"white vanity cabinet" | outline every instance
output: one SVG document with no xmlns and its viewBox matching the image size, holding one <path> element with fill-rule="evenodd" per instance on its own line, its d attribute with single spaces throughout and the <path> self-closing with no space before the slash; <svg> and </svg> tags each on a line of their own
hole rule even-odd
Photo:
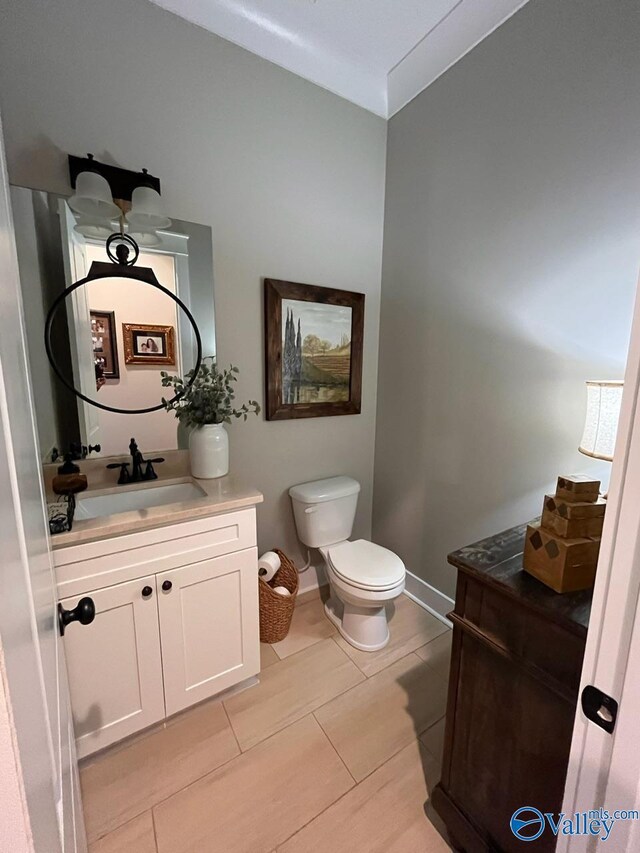
<svg viewBox="0 0 640 853">
<path fill-rule="evenodd" d="M 78 752 L 81 758 L 259 673 L 260 663 L 255 508 L 251 508 L 55 550 L 59 598 L 64 609 L 73 609 L 83 595 L 92 597 L 97 615 L 90 625 L 69 624 L 64 639 Z"/>
</svg>

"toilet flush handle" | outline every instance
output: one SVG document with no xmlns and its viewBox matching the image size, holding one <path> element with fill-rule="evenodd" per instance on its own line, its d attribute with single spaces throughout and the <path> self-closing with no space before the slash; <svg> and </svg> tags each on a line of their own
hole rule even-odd
<svg viewBox="0 0 640 853">
<path fill-rule="evenodd" d="M 317 511 L 315 506 L 309 506 L 304 509 L 305 514 L 309 514 Z"/>
</svg>

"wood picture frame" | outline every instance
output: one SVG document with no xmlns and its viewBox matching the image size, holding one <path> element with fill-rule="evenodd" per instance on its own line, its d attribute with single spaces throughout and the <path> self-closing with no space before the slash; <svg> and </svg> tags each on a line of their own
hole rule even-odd
<svg viewBox="0 0 640 853">
<path fill-rule="evenodd" d="M 147 365 L 175 365 L 175 331 L 173 326 L 123 323 L 122 328 L 126 364 Z"/>
<path fill-rule="evenodd" d="M 115 319 L 115 311 L 105 311 L 90 309 L 90 316 L 94 361 L 96 368 L 96 376 L 106 379 L 119 379 L 120 374 Z"/>
<path fill-rule="evenodd" d="M 365 295 L 361 293 L 274 279 L 264 279 L 266 406 L 266 419 L 271 420 L 360 414 L 361 406 Z"/>
</svg>

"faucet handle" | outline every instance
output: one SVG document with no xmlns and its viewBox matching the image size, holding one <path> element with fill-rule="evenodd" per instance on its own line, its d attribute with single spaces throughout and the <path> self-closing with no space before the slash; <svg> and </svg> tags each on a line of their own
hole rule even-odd
<svg viewBox="0 0 640 853">
<path fill-rule="evenodd" d="M 129 465 L 129 462 L 123 462 L 119 463 L 118 462 L 114 463 L 110 463 L 106 465 L 106 469 L 120 469 L 120 475 L 117 482 L 120 485 L 130 482 L 131 477 L 130 473 L 128 469 Z"/>
<path fill-rule="evenodd" d="M 157 479 L 157 475 L 153 467 L 153 464 L 161 463 L 165 461 L 163 457 L 158 457 L 146 461 L 146 467 L 144 477 L 145 480 L 150 480 Z"/>
</svg>

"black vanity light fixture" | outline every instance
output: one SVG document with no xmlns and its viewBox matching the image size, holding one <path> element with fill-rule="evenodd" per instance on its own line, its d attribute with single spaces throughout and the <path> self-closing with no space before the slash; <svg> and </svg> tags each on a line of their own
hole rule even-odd
<svg viewBox="0 0 640 853">
<path fill-rule="evenodd" d="M 164 215 L 160 195 L 160 180 L 145 169 L 137 172 L 102 163 L 94 159 L 91 153 L 85 158 L 68 155 L 70 183 L 75 192 L 68 202 L 78 219 L 75 230 L 87 237 L 95 239 L 106 239 L 112 230 L 111 224 L 114 219 L 119 219 L 121 232 L 126 222 L 129 232 L 140 246 L 151 247 L 159 245 L 161 241 L 157 233 L 158 229 L 167 229 L 172 221 Z"/>
<path fill-rule="evenodd" d="M 136 172 L 122 168 L 102 163 L 94 159 L 94 155 L 90 153 L 86 157 L 68 156 L 69 172 L 71 187 L 76 190 L 78 178 L 82 173 L 100 174 L 110 186 L 112 200 L 131 203 L 134 190 L 139 187 L 149 188 L 161 195 L 160 179 L 148 173 L 147 169 L 143 168 L 140 172 Z"/>
</svg>

